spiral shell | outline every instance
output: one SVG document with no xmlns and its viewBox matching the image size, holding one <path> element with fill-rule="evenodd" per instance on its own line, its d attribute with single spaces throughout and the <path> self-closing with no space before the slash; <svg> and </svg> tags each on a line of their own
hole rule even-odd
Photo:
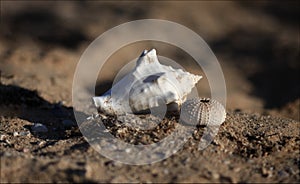
<svg viewBox="0 0 300 184">
<path fill-rule="evenodd" d="M 120 115 L 133 112 L 136 113 L 148 112 L 149 109 L 161 106 L 172 105 L 180 107 L 187 97 L 187 96 L 192 90 L 197 82 L 203 77 L 199 75 L 195 75 L 185 71 L 161 64 L 158 59 L 155 48 L 149 51 L 145 50 L 137 61 L 136 63 L 136 67 L 118 82 L 108 91 L 102 96 L 98 96 L 93 98 L 94 103 L 99 112 L 110 115 Z"/>
<path fill-rule="evenodd" d="M 181 115 L 180 117 L 184 124 L 185 123 L 191 125 L 196 125 L 198 124 L 207 126 L 208 125 L 217 126 L 221 124 L 225 121 L 226 116 L 226 112 L 225 109 L 222 104 L 217 101 L 213 99 L 207 98 L 196 98 L 194 99 L 190 99 L 184 102 L 181 108 Z"/>
</svg>

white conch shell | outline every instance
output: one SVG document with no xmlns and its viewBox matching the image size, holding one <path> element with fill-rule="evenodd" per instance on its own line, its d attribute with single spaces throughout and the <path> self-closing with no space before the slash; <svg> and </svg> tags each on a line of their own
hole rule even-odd
<svg viewBox="0 0 300 184">
<path fill-rule="evenodd" d="M 118 115 L 132 112 L 137 113 L 146 111 L 150 109 L 161 105 L 176 104 L 179 106 L 185 101 L 187 96 L 195 85 L 203 76 L 194 75 L 188 72 L 186 72 L 180 69 L 175 69 L 170 66 L 166 66 L 159 63 L 155 48 L 149 51 L 145 50 L 137 61 L 135 68 L 123 78 L 113 86 L 111 90 L 107 91 L 103 96 L 93 98 L 94 104 L 100 112 L 110 115 Z"/>
<path fill-rule="evenodd" d="M 222 104 L 215 100 L 207 98 L 196 98 L 194 99 L 190 99 L 183 103 L 181 110 L 181 120 L 185 123 L 192 125 L 198 125 L 196 124 L 203 125 L 218 126 L 222 124 L 225 120 L 226 116 L 226 112 L 224 107 Z"/>
</svg>

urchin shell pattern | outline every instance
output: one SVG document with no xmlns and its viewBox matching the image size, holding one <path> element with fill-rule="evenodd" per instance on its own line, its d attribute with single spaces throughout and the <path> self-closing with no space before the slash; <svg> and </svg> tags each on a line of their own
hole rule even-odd
<svg viewBox="0 0 300 184">
<path fill-rule="evenodd" d="M 206 125 L 217 126 L 224 122 L 226 117 L 226 113 L 225 109 L 222 104 L 217 101 L 213 99 L 207 98 L 193 98 L 195 99 L 190 99 L 183 103 L 182 107 L 181 108 L 181 113 L 180 118 L 183 122 L 184 123 L 191 125 L 196 125 L 198 124 L 208 126 Z"/>
</svg>

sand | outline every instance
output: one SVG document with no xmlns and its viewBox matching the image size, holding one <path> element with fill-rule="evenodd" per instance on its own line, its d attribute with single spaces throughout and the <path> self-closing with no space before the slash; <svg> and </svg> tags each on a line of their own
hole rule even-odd
<svg viewBox="0 0 300 184">
<path fill-rule="evenodd" d="M 0 130 L 1 182 L 90 182 L 94 183 L 105 182 L 227 182 L 239 183 L 266 182 L 300 182 L 299 171 L 300 160 L 299 83 L 299 3 L 293 1 L 285 3 L 261 2 L 252 3 L 230 2 L 103 2 L 17 2 L 1 1 L 0 68 Z M 147 165 L 127 165 L 109 159 L 101 155 L 86 142 L 74 118 L 71 92 L 74 73 L 80 57 L 91 41 L 108 29 L 125 22 L 145 18 L 151 18 L 171 20 L 188 27 L 203 37 L 217 57 L 223 70 L 227 89 L 227 116 L 213 142 L 204 150 L 197 150 L 204 127 L 197 127 L 188 140 L 176 153 L 162 161 Z M 189 55 L 178 48 L 166 44 L 148 41 L 144 43 L 135 43 L 122 48 L 109 58 L 99 75 L 96 88 L 96 94 L 101 94 L 111 87 L 114 77 L 123 66 L 140 55 L 143 49 L 156 48 L 159 54 L 173 59 L 183 66 L 190 72 L 203 75 L 204 79 L 196 86 L 200 96 L 209 97 L 210 93 L 206 77 Z M 178 117 L 166 116 L 164 121 L 152 130 L 140 131 L 126 128 L 125 124 L 116 124 L 114 117 L 104 120 L 105 127 L 118 139 L 129 143 L 146 145 L 160 140 L 167 136 L 179 126 Z M 84 123 L 98 123 L 99 119 L 92 120 Z M 33 126 L 41 123 L 38 128 Z"/>
</svg>

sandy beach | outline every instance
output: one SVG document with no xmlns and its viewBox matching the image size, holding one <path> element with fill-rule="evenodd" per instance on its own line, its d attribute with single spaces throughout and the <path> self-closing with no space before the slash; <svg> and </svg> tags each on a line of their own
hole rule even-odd
<svg viewBox="0 0 300 184">
<path fill-rule="evenodd" d="M 93 183 L 106 182 L 118 183 L 123 182 L 205 183 L 212 182 L 246 183 L 261 182 L 280 183 L 299 183 L 300 148 L 299 46 L 299 2 L 287 1 L 282 3 L 268 1 L 264 2 L 214 1 L 162 1 L 123 2 L 69 1 L 24 1 L 20 2 L 8 1 L 1 1 L 0 64 L 0 130 L 1 182 L 49 183 L 56 182 L 89 182 Z M 192 30 L 203 38 L 217 58 L 223 71 L 227 89 L 226 120 L 221 126 L 217 135 L 209 146 L 203 150 L 196 150 L 204 127 L 198 127 L 189 139 L 178 152 L 162 161 L 147 165 L 128 165 L 108 159 L 97 152 L 84 138 L 76 122 L 73 112 L 72 95 L 72 85 L 75 70 L 80 58 L 91 42 L 106 31 L 120 24 L 139 19 L 161 19 L 176 22 Z M 201 68 L 196 65 L 192 57 L 179 48 L 165 43 L 154 41 L 144 41 L 126 45 L 109 57 L 98 76 L 95 95 L 100 95 L 110 89 L 115 77 L 124 65 L 137 58 L 144 49 L 156 48 L 158 55 L 170 58 L 192 73 L 203 75 L 203 79 L 196 85 L 199 95 L 205 97 L 210 97 L 210 90 L 207 78 Z M 160 133 L 154 135 L 152 131 L 120 134 L 122 127 L 116 126 L 113 119 L 106 120 L 105 126 L 117 138 L 126 142 L 133 140 L 134 144 L 149 144 L 158 139 L 164 139 L 178 123 L 177 118 L 165 117 L 163 124 L 155 129 Z"/>
</svg>

